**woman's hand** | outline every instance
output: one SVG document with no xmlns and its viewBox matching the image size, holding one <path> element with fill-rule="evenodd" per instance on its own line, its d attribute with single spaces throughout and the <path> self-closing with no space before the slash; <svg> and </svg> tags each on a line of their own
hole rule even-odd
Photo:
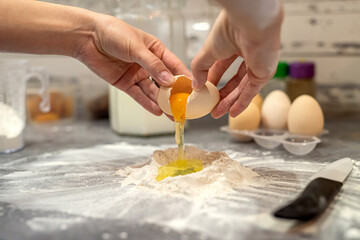
<svg viewBox="0 0 360 240">
<path fill-rule="evenodd" d="M 184 74 L 190 74 L 189 71 L 181 61 L 161 43 L 158 39 L 153 36 L 133 27 L 118 19 L 113 17 L 101 15 L 103 17 L 98 20 L 93 34 L 84 45 L 79 48 L 75 57 L 86 65 L 99 76 L 114 86 L 128 94 L 146 109 L 156 115 L 161 115 L 162 111 L 157 104 L 157 96 L 159 88 L 151 79 L 155 80 L 159 86 L 171 86 L 174 80 L 173 75 Z"/>
<path fill-rule="evenodd" d="M 279 54 L 280 44 L 280 31 L 283 15 L 281 6 L 278 0 L 254 0 L 250 1 L 244 0 L 235 1 L 231 0 L 219 0 L 225 8 L 220 14 L 208 38 L 200 52 L 198 53 L 192 62 L 192 68 L 195 79 L 192 86 L 196 89 L 201 89 L 207 80 L 217 85 L 224 73 L 238 56 L 242 57 L 244 60 L 235 74 L 220 91 L 220 101 L 211 113 L 214 118 L 219 118 L 227 112 L 234 117 L 241 113 L 248 105 L 252 99 L 259 91 L 262 87 L 275 73 Z"/>
</svg>

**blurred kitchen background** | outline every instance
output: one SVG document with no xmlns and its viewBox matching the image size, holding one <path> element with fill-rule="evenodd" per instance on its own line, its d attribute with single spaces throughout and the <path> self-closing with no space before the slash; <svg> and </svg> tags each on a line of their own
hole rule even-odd
<svg viewBox="0 0 360 240">
<path fill-rule="evenodd" d="M 295 61 L 313 62 L 315 67 L 315 74 L 313 78 L 315 82 L 316 96 L 324 111 L 326 119 L 333 118 L 360 118 L 360 0 L 284 0 L 285 12 L 285 18 L 282 30 L 282 49 L 281 60 L 289 64 Z M 144 135 L 158 134 L 164 132 L 173 131 L 173 124 L 165 117 L 157 118 L 148 113 L 126 96 L 115 89 L 111 88 L 78 61 L 69 57 L 57 56 L 1 53 L 0 59 L 11 59 L 16 58 L 27 59 L 32 66 L 42 66 L 50 78 L 50 90 L 51 108 L 50 113 L 44 114 L 38 111 L 39 97 L 35 96 L 38 86 L 36 81 L 30 81 L 27 90 L 27 117 L 28 123 L 37 124 L 57 122 L 61 120 L 66 123 L 81 119 L 95 119 L 108 118 L 108 109 L 110 109 L 112 127 L 118 132 L 127 134 Z M 49 2 L 76 6 L 116 16 L 131 24 L 156 36 L 181 59 L 189 66 L 192 59 L 200 48 L 209 32 L 220 9 L 214 1 L 208 0 L 92 0 L 54 0 Z M 239 64 L 240 58 L 232 67 L 223 78 L 222 84 L 231 77 L 231 73 Z M 283 76 L 284 81 L 291 81 L 289 77 Z"/>
</svg>

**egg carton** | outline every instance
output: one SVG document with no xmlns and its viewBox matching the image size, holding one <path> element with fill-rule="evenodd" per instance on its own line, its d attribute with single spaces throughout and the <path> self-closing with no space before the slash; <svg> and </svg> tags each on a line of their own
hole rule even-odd
<svg viewBox="0 0 360 240">
<path fill-rule="evenodd" d="M 281 145 L 289 152 L 295 155 L 305 155 L 313 151 L 317 144 L 321 142 L 320 138 L 313 136 L 294 134 L 284 130 L 259 129 L 253 130 L 237 130 L 229 129 L 228 126 L 222 126 L 219 130 L 229 133 L 235 140 L 244 141 L 248 141 L 252 139 L 259 145 L 264 148 L 269 149 L 273 149 Z M 322 135 L 326 134 L 330 131 L 324 130 L 321 134 Z"/>
</svg>

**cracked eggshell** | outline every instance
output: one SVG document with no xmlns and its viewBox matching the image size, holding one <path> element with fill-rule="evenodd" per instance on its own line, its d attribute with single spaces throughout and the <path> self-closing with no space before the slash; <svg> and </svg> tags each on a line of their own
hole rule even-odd
<svg viewBox="0 0 360 240">
<path fill-rule="evenodd" d="M 171 87 L 165 87 L 161 86 L 157 98 L 159 107 L 167 114 L 172 116 L 170 105 L 169 97 L 173 94 L 182 92 L 190 94 L 187 100 L 187 103 L 185 117 L 187 119 L 194 119 L 202 117 L 206 115 L 212 111 L 212 110 L 220 100 L 220 95 L 218 90 L 215 85 L 207 81 L 203 88 L 198 91 L 193 91 L 192 86 L 192 80 L 184 75 L 175 76 L 175 84 Z"/>
</svg>

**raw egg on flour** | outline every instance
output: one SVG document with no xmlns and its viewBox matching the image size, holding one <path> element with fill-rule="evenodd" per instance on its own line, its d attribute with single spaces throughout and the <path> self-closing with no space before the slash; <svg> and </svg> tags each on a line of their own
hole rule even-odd
<svg viewBox="0 0 360 240">
<path fill-rule="evenodd" d="M 213 109 L 220 99 L 219 92 L 215 86 L 211 82 L 206 82 L 206 85 L 200 91 L 193 91 L 192 86 L 192 80 L 184 75 L 175 76 L 175 83 L 171 88 L 161 87 L 158 94 L 158 105 L 167 115 L 172 115 L 175 121 L 175 139 L 178 146 L 177 159 L 175 159 L 165 166 L 159 167 L 158 172 L 157 181 L 160 181 L 168 177 L 173 177 L 197 172 L 203 170 L 202 161 L 195 159 L 186 159 L 185 154 L 184 131 L 184 127 L 185 119 L 192 119 L 199 118 L 206 115 Z"/>
</svg>

